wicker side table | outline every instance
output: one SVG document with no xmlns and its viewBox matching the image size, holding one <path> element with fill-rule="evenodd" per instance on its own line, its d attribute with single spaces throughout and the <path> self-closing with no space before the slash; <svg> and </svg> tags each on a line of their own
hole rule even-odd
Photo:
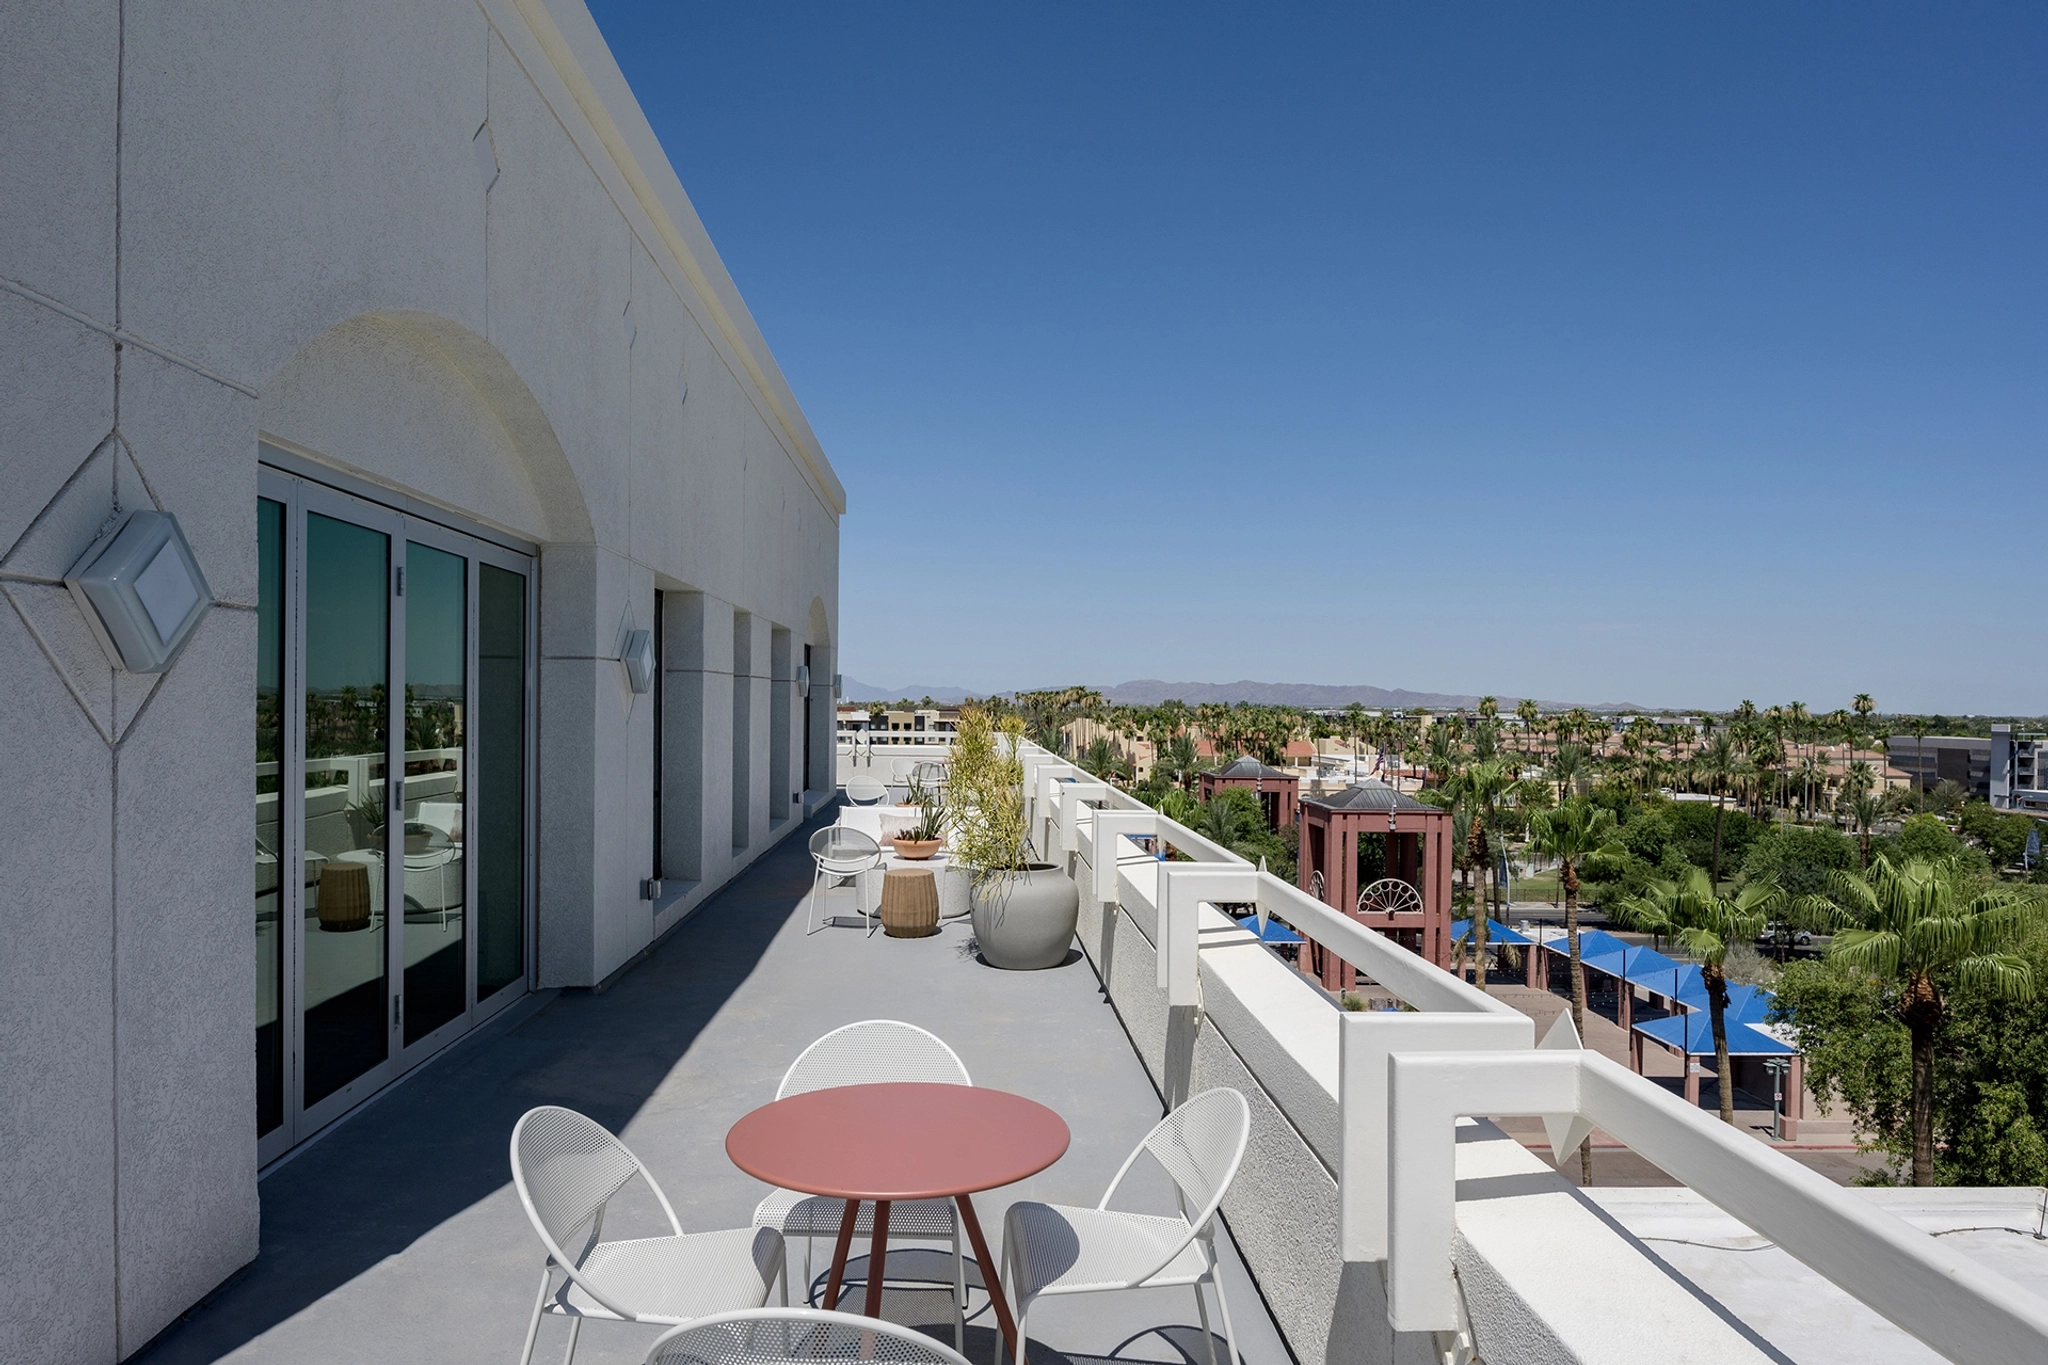
<svg viewBox="0 0 2048 1365">
<path fill-rule="evenodd" d="M 930 868 L 892 867 L 885 871 L 879 914 L 884 933 L 889 937 L 906 938 L 924 937 L 937 933 L 939 904 L 937 884 Z"/>
</svg>

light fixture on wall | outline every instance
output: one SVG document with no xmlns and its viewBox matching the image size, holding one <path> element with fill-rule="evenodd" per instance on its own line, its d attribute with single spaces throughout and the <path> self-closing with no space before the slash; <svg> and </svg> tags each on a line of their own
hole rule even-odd
<svg viewBox="0 0 2048 1365">
<path fill-rule="evenodd" d="M 212 605 L 211 592 L 174 516 L 149 509 L 131 513 L 114 533 L 93 543 L 66 576 L 65 583 L 112 662 L 128 671 L 145 675 L 165 671 Z"/>
<path fill-rule="evenodd" d="M 655 661 L 652 634 L 649 630 L 633 630 L 628 633 L 621 657 L 627 671 L 629 686 L 634 693 L 643 694 L 650 691 L 654 683 Z"/>
<path fill-rule="evenodd" d="M 809 696 L 811 687 L 811 678 L 809 664 L 799 664 L 796 676 L 797 689 L 801 698 L 807 700 Z"/>
</svg>

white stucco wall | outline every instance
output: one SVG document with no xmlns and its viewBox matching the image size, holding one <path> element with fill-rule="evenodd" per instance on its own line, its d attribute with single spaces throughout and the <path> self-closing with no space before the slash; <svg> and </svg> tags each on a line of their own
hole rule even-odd
<svg viewBox="0 0 2048 1365">
<path fill-rule="evenodd" d="M 794 825 L 786 797 L 801 784 L 801 703 L 777 699 L 808 642 L 821 684 L 832 676 L 842 489 L 589 17 L 576 0 L 377 0 L 314 4 L 0 3 L 0 499 L 0 810 L 0 903 L 8 907 L 12 986 L 0 1006 L 0 1141 L 17 1158 L 0 1190 L 0 1223 L 38 1254 L 0 1295 L 0 1360 L 114 1360 L 131 1353 L 256 1252 L 249 839 L 259 441 L 432 516 L 437 508 L 539 548 L 539 985 L 597 985 Z M 152 504 L 177 515 L 219 604 L 160 681 L 113 670 L 56 580 L 117 512 Z M 668 594 L 664 823 L 669 891 L 659 903 L 639 899 L 652 857 L 652 697 L 631 694 L 617 656 L 625 627 L 651 627 L 657 586 Z M 732 831 L 733 687 L 748 689 L 750 782 L 743 840 Z M 734 613 L 750 620 L 752 667 L 733 677 Z M 475 144 L 481 128 L 497 170 L 488 180 Z"/>
</svg>

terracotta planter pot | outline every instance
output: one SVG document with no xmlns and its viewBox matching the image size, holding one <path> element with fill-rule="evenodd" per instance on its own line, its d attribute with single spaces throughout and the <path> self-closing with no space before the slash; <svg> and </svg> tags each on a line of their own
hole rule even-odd
<svg viewBox="0 0 2048 1365">
<path fill-rule="evenodd" d="M 939 839 L 925 840 L 913 840 L 901 837 L 892 837 L 891 842 L 898 856 L 909 860 L 924 860 L 933 857 L 944 843 Z"/>
<path fill-rule="evenodd" d="M 989 965 L 1008 970 L 1035 970 L 1059 966 L 1065 959 L 1078 923 L 1079 890 L 1074 881 L 1051 864 L 1031 864 L 1025 871 L 991 878 L 976 885 L 971 894 L 973 928 L 980 953 Z"/>
</svg>

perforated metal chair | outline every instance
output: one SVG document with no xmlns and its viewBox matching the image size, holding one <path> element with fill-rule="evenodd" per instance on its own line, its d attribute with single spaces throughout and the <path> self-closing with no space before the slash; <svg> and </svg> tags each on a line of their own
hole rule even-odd
<svg viewBox="0 0 2048 1365">
<path fill-rule="evenodd" d="M 778 1087 L 776 1099 L 846 1085 L 898 1082 L 973 1085 L 964 1063 L 945 1042 L 925 1029 L 896 1020 L 865 1020 L 840 1027 L 814 1041 L 794 1060 Z M 805 1241 L 804 1280 L 808 1302 L 814 1238 L 837 1238 L 846 1205 L 843 1200 L 777 1189 L 762 1201 L 753 1215 L 756 1224 Z M 964 1348 L 965 1274 L 955 1207 L 949 1199 L 892 1202 L 889 1223 L 892 1244 L 896 1238 L 950 1241 L 953 1258 L 956 1347 Z M 872 1237 L 874 1206 L 863 1201 L 857 1216 L 855 1236 Z"/>
<path fill-rule="evenodd" d="M 878 779 L 868 774 L 858 774 L 849 778 L 846 784 L 846 790 L 849 801 L 856 805 L 877 805 L 889 795 L 888 787 Z"/>
<path fill-rule="evenodd" d="M 1234 1329 L 1216 1274 L 1213 1218 L 1243 1159 L 1249 1132 L 1249 1106 L 1239 1091 L 1220 1087 L 1195 1096 L 1166 1116 L 1129 1156 L 1094 1209 L 1021 1201 L 1008 1209 L 1003 1253 L 1005 1280 L 1017 1318 L 1018 1341 L 1024 1341 L 1031 1305 L 1041 1297 L 1140 1288 L 1192 1286 L 1211 1365 L 1217 1365 L 1201 1285 L 1208 1283 L 1216 1295 L 1232 1365 L 1239 1365 Z M 1182 1216 L 1165 1217 L 1110 1210 L 1108 1204 L 1140 1155 L 1150 1153 L 1174 1182 Z"/>
<path fill-rule="evenodd" d="M 819 927 L 818 907 L 834 886 L 843 881 L 854 882 L 856 911 L 868 920 L 868 932 L 871 937 L 879 914 L 872 915 L 860 906 L 859 877 L 880 864 L 882 856 L 879 842 L 862 831 L 836 824 L 820 829 L 810 837 L 808 848 L 815 866 L 806 931 L 807 936 Z"/>
<path fill-rule="evenodd" d="M 794 1365 L 798 1362 L 825 1362 L 829 1365 L 866 1365 L 867 1361 L 891 1365 L 969 1365 L 962 1355 L 912 1328 L 855 1315 L 808 1308 L 765 1308 L 718 1315 L 664 1332 L 645 1360 L 647 1365 Z"/>
<path fill-rule="evenodd" d="M 529 1365 L 543 1312 L 569 1317 L 570 1335 L 564 1365 L 571 1361 L 584 1318 L 673 1325 L 714 1314 L 764 1305 L 771 1287 L 783 1272 L 784 1242 L 777 1230 L 762 1226 L 694 1234 L 684 1233 L 668 1200 L 645 1167 L 617 1137 L 588 1117 L 557 1105 L 530 1109 L 516 1124 L 509 1144 L 512 1175 L 524 1209 L 547 1252 L 520 1362 Z M 647 1183 L 668 1221 L 672 1236 L 600 1241 L 606 1206 L 636 1175 Z"/>
</svg>

